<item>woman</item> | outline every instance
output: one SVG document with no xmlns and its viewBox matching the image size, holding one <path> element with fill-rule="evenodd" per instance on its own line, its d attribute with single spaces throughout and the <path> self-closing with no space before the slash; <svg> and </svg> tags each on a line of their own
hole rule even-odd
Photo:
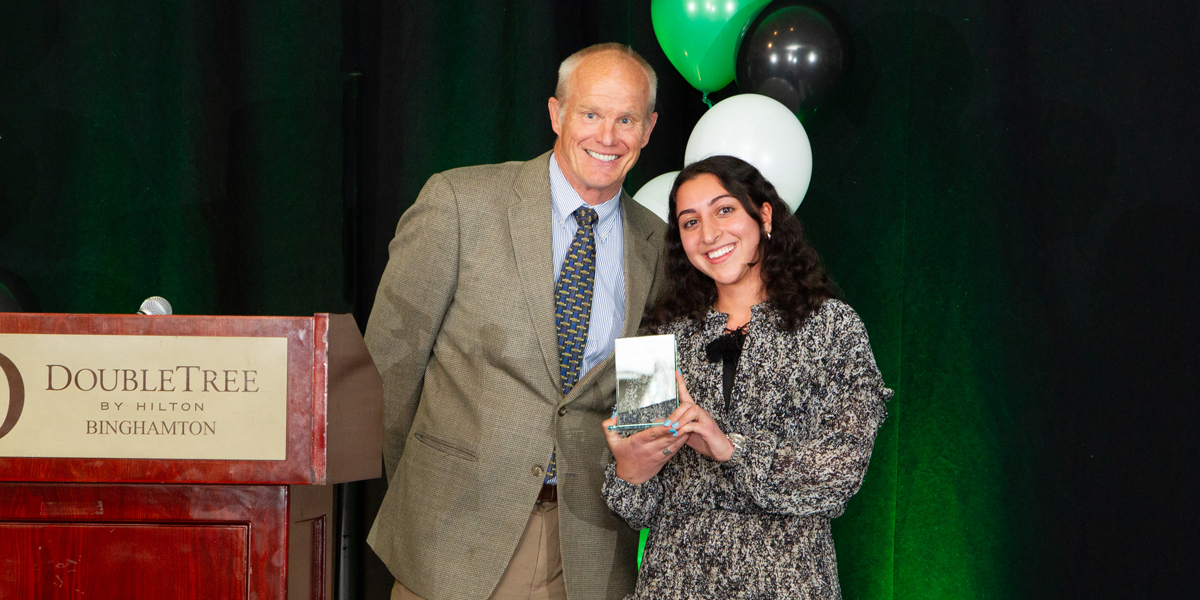
<svg viewBox="0 0 1200 600">
<path fill-rule="evenodd" d="M 863 325 L 853 310 L 838 300 L 814 250 L 806 243 L 800 226 L 772 187 L 754 167 L 734 157 L 717 156 L 692 164 L 679 173 L 670 195 L 666 256 L 668 287 L 644 323 L 647 333 L 677 335 L 680 406 L 664 424 L 625 438 L 605 429 L 615 459 L 608 469 L 604 492 L 608 505 L 636 529 L 651 528 L 634 598 L 841 598 L 829 520 L 842 514 L 847 500 L 858 490 L 892 391 L 883 386 Z"/>
</svg>

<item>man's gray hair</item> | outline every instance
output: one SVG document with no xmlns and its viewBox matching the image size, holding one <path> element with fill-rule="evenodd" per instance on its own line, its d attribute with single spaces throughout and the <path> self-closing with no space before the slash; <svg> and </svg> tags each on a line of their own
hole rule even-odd
<svg viewBox="0 0 1200 600">
<path fill-rule="evenodd" d="M 560 101 L 560 117 L 565 109 L 569 80 L 575 69 L 585 58 L 594 54 L 609 51 L 616 51 L 633 60 L 642 68 L 647 78 L 649 93 L 648 101 L 647 116 L 654 112 L 657 92 L 657 76 L 650 64 L 639 54 L 628 46 L 618 43 L 601 43 L 579 50 L 567 58 L 561 63 L 558 73 L 558 80 L 554 96 Z"/>
</svg>

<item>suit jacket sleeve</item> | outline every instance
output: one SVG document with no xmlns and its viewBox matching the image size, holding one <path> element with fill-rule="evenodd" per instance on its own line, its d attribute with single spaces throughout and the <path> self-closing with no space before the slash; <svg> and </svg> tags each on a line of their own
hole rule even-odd
<svg viewBox="0 0 1200 600">
<path fill-rule="evenodd" d="M 384 393 L 384 458 L 386 475 L 390 480 L 399 462 L 420 399 L 426 368 L 445 315 L 454 297 L 457 284 L 459 253 L 459 219 L 454 193 L 448 180 L 439 173 L 427 182 L 412 207 L 405 212 L 398 224 L 396 234 L 389 246 L 389 261 L 381 280 L 367 327 L 365 339 L 383 381 Z"/>
</svg>

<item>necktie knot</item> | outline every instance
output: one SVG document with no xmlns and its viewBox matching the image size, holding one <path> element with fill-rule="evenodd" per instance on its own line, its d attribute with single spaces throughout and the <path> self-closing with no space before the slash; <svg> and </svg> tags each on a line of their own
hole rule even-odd
<svg viewBox="0 0 1200 600">
<path fill-rule="evenodd" d="M 598 219 L 598 215 L 594 209 L 587 207 L 580 207 L 572 213 L 580 227 L 590 229 Z"/>
</svg>

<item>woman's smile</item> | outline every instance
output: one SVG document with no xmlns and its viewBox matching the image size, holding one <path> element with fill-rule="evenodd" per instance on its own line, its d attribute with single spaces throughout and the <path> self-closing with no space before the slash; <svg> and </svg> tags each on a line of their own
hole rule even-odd
<svg viewBox="0 0 1200 600">
<path fill-rule="evenodd" d="M 710 261 L 718 262 L 720 258 L 727 256 L 731 252 L 732 252 L 735 246 L 734 244 L 727 244 L 715 250 L 707 252 L 706 255 Z"/>
</svg>

